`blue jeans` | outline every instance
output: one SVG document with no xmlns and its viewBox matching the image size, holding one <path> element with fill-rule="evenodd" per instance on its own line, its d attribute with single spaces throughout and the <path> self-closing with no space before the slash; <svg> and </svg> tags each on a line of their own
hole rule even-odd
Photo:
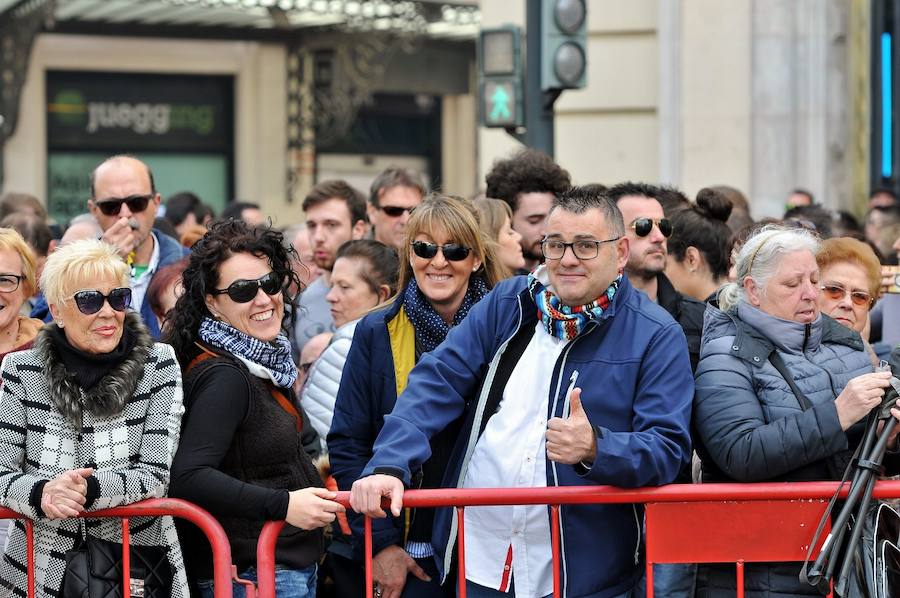
<svg viewBox="0 0 900 598">
<path fill-rule="evenodd" d="M 276 592 L 276 598 L 315 598 L 317 582 L 317 565 L 314 564 L 304 569 L 288 569 L 281 566 L 276 566 L 275 576 Z M 213 580 L 198 580 L 197 584 L 201 598 L 214 598 L 214 587 Z M 239 574 L 240 578 L 256 583 L 258 578 L 255 567 L 251 567 Z M 245 598 L 245 592 L 242 585 L 232 582 L 233 588 L 233 598 Z"/>
<path fill-rule="evenodd" d="M 693 598 L 695 591 L 697 564 L 653 564 L 654 586 L 654 598 Z M 644 598 L 646 594 L 646 588 L 647 580 L 645 571 L 636 588 L 637 596 Z"/>
</svg>

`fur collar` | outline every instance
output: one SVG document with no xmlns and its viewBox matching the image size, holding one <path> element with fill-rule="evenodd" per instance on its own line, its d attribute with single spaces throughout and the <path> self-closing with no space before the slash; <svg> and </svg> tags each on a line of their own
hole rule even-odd
<svg viewBox="0 0 900 598">
<path fill-rule="evenodd" d="M 134 335 L 135 345 L 130 355 L 121 363 L 116 366 L 98 383 L 88 391 L 84 391 L 68 373 L 53 344 L 48 328 L 57 324 L 51 324 L 39 332 L 34 347 L 40 363 L 44 363 L 51 402 L 76 429 L 82 427 L 82 408 L 92 415 L 99 417 L 110 417 L 121 413 L 143 375 L 149 354 L 154 342 L 138 314 L 129 311 L 125 317 L 124 327 Z"/>
</svg>

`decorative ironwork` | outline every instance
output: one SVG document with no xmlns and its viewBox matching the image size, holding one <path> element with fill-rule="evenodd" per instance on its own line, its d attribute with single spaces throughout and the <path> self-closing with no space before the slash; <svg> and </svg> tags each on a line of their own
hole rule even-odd
<svg viewBox="0 0 900 598">
<path fill-rule="evenodd" d="M 15 132 L 18 120 L 20 96 L 26 80 L 29 60 L 35 38 L 44 25 L 51 27 L 56 0 L 25 0 L 7 11 L 0 22 L 0 187 L 4 181 L 3 150 L 5 143 Z"/>
</svg>

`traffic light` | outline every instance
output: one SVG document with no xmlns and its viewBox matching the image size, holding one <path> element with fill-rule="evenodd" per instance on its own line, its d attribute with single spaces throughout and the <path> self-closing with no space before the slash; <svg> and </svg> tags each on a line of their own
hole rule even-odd
<svg viewBox="0 0 900 598">
<path fill-rule="evenodd" d="M 587 12 L 585 0 L 542 0 L 541 44 L 542 52 L 541 77 L 541 87 L 542 91 L 581 88 L 586 87 L 587 43 Z"/>
<path fill-rule="evenodd" d="M 513 26 L 506 26 L 499 28 L 482 30 L 479 39 L 478 52 L 481 124 L 486 127 L 514 128 L 524 125 L 520 44 L 520 28 Z"/>
</svg>

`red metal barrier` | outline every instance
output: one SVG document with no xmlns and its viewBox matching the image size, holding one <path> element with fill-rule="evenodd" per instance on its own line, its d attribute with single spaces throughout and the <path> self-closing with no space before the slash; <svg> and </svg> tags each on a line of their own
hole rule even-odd
<svg viewBox="0 0 900 598">
<path fill-rule="evenodd" d="M 585 504 L 644 503 L 646 507 L 646 539 L 648 596 L 652 597 L 652 563 L 735 563 L 739 597 L 743 596 L 743 566 L 745 562 L 786 561 L 802 560 L 827 502 L 838 488 L 838 482 L 670 485 L 656 488 L 624 489 L 607 486 L 510 489 L 451 489 L 407 491 L 404 495 L 404 506 L 419 508 L 455 506 L 461 523 L 465 507 L 499 505 L 549 505 L 555 516 L 560 505 Z M 267 522 L 258 542 L 258 598 L 275 598 L 275 541 L 285 522 Z M 561 597 L 558 517 L 552 517 L 553 585 L 555 598 Z M 372 598 L 371 520 L 367 518 L 365 529 L 367 598 Z M 900 481 L 883 481 L 876 484 L 873 496 L 877 498 L 900 498 Z M 463 524 L 458 525 L 459 579 L 464 579 L 463 528 Z M 349 492 L 339 492 L 336 500 L 349 509 Z M 735 509 L 740 509 L 741 518 L 734 518 Z M 466 598 L 463 583 L 459 595 Z M 841 492 L 846 495 L 848 483 Z"/>
<path fill-rule="evenodd" d="M 128 547 L 130 542 L 128 523 L 130 517 L 153 517 L 169 515 L 187 520 L 198 526 L 206 535 L 212 547 L 214 568 L 215 598 L 232 598 L 231 580 L 234 569 L 231 563 L 231 553 L 230 544 L 224 530 L 215 518 L 207 512 L 194 504 L 178 499 L 162 498 L 146 500 L 115 508 L 85 512 L 81 517 L 88 518 L 121 518 L 123 533 L 123 572 L 124 596 L 130 596 L 129 577 L 130 568 Z M 25 521 L 28 561 L 28 586 L 27 591 L 29 598 L 35 598 L 33 522 L 25 516 L 6 508 L 0 508 L 0 519 L 17 519 Z M 248 598 L 252 598 L 252 594 L 248 594 Z"/>
</svg>

